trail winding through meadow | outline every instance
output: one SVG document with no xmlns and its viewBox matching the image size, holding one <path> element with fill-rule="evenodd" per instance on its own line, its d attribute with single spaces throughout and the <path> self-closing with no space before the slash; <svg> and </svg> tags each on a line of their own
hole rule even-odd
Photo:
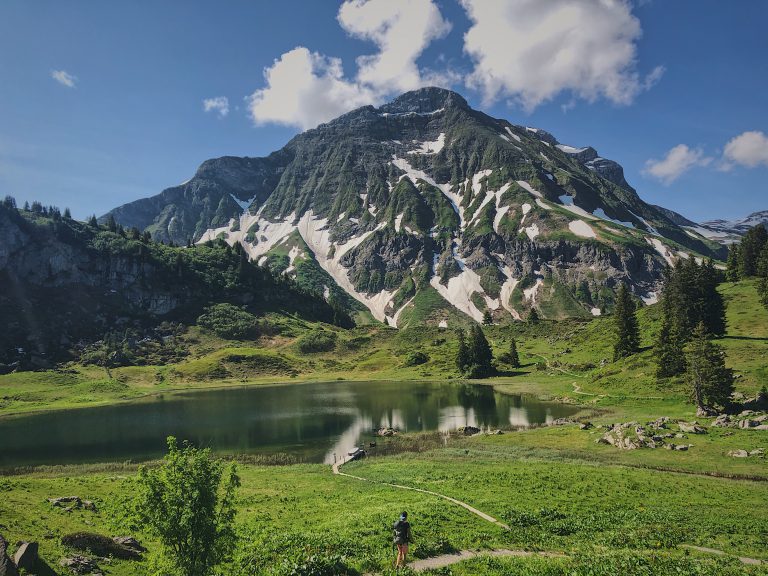
<svg viewBox="0 0 768 576">
<path fill-rule="evenodd" d="M 535 552 L 518 549 L 494 549 L 482 551 L 464 550 L 451 554 L 446 554 L 413 561 L 408 564 L 409 568 L 417 572 L 445 567 L 476 556 L 513 557 L 543 556 L 553 558 L 566 556 L 562 553 L 557 551 L 547 551 Z M 388 486 L 398 489 L 413 491 L 444 499 L 463 508 L 487 522 L 500 527 L 505 530 L 510 530 L 509 526 L 490 515 L 458 499 L 433 491 L 392 483 L 372 480 L 343 472 L 339 469 L 346 463 L 345 459 L 332 464 L 332 470 L 334 475 L 350 478 L 360 481 Z M 685 544 L 681 544 L 680 547 L 697 551 L 705 554 L 726 555 L 727 553 L 720 550 Z M 764 564 L 762 560 L 746 557 L 737 557 L 744 565 L 759 565 Z"/>
</svg>

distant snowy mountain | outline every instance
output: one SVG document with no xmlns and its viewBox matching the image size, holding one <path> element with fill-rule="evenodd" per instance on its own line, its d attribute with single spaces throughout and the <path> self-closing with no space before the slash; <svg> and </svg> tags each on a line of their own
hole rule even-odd
<svg viewBox="0 0 768 576">
<path fill-rule="evenodd" d="M 252 259 L 296 280 L 300 285 L 394 326 L 424 323 L 449 325 L 482 319 L 487 310 L 497 320 L 523 318 L 534 306 L 544 317 L 589 316 L 611 307 L 614 287 L 625 281 L 646 301 L 652 302 L 665 265 L 690 256 L 724 258 L 725 248 L 678 215 L 644 202 L 626 180 L 620 164 L 601 157 L 594 148 L 567 146 L 543 130 L 513 124 L 472 109 L 459 94 L 435 87 L 408 92 L 382 107 L 365 106 L 296 136 L 282 149 L 265 158 L 225 157 L 204 162 L 193 178 L 156 196 L 121 206 L 110 213 L 119 223 L 150 231 L 154 238 L 179 243 L 220 240 L 243 245 Z"/>
<path fill-rule="evenodd" d="M 736 241 L 750 229 L 755 226 L 762 225 L 768 229 L 768 210 L 753 213 L 744 218 L 736 220 L 713 220 L 701 223 L 699 232 L 704 236 L 713 240 L 725 243 L 731 243 Z"/>
</svg>

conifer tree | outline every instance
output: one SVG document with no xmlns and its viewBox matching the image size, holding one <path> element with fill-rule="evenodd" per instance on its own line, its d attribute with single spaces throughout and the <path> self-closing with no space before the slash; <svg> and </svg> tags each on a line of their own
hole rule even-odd
<svg viewBox="0 0 768 576">
<path fill-rule="evenodd" d="M 483 314 L 483 325 L 492 325 L 493 323 L 493 319 L 491 314 L 489 310 L 487 309 L 486 309 Z"/>
<path fill-rule="evenodd" d="M 665 316 L 662 321 L 662 325 L 654 347 L 654 354 L 657 366 L 656 371 L 656 377 L 660 379 L 677 375 L 683 373 L 685 369 L 685 360 L 683 352 L 683 342 L 676 330 L 672 325 L 669 319 Z"/>
<path fill-rule="evenodd" d="M 91 227 L 96 228 L 98 227 L 98 223 L 96 218 L 95 215 L 93 215 L 89 218 L 88 223 L 88 225 Z"/>
<path fill-rule="evenodd" d="M 702 409 L 716 405 L 724 407 L 728 405 L 733 389 L 733 374 L 731 370 L 725 367 L 725 355 L 721 347 L 711 342 L 709 335 L 704 324 L 700 322 L 694 330 L 691 340 L 685 351 L 686 357 L 686 378 L 691 388 L 692 397 L 697 407 Z"/>
<path fill-rule="evenodd" d="M 457 336 L 458 346 L 456 360 L 456 365 L 460 373 L 462 373 L 466 371 L 470 363 L 470 355 L 466 340 L 464 329 L 457 329 Z"/>
<path fill-rule="evenodd" d="M 740 280 L 739 270 L 740 254 L 740 248 L 738 243 L 734 243 L 729 246 L 726 267 L 726 277 L 731 282 L 736 282 Z"/>
<path fill-rule="evenodd" d="M 510 342 L 509 349 L 505 359 L 507 364 L 514 368 L 520 367 L 520 362 L 516 344 L 516 341 L 513 337 Z"/>
<path fill-rule="evenodd" d="M 471 330 L 471 337 L 469 346 L 470 358 L 470 371 L 472 376 L 479 377 L 486 377 L 493 373 L 493 366 L 492 364 L 493 358 L 491 349 L 482 329 L 479 325 L 473 324 Z"/>
<path fill-rule="evenodd" d="M 747 231 L 740 243 L 739 250 L 739 274 L 740 278 L 745 278 L 757 275 L 757 262 L 763 248 L 768 242 L 768 232 L 763 225 L 757 225 Z"/>
<path fill-rule="evenodd" d="M 67 207 L 66 206 L 63 215 L 63 217 L 66 219 L 72 219 L 72 217 L 70 209 Z"/>
<path fill-rule="evenodd" d="M 540 320 L 539 314 L 538 313 L 536 309 L 532 307 L 527 319 L 528 323 L 533 324 L 538 324 Z"/>
<path fill-rule="evenodd" d="M 614 312 L 614 317 L 616 333 L 614 347 L 614 361 L 632 355 L 639 351 L 639 331 L 635 304 L 625 284 L 621 283 L 617 294 Z"/>
</svg>

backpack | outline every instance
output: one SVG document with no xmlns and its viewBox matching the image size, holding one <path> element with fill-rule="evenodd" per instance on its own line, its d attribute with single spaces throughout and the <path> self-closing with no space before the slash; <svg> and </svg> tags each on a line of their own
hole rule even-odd
<svg viewBox="0 0 768 576">
<path fill-rule="evenodd" d="M 395 544 L 404 544 L 408 542 L 408 531 L 409 525 L 407 521 L 398 520 L 394 523 L 393 532 L 394 540 Z"/>
</svg>

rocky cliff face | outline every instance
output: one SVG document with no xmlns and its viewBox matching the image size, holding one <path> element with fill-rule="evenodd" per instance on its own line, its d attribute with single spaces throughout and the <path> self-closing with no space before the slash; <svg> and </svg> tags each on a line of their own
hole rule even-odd
<svg viewBox="0 0 768 576">
<path fill-rule="evenodd" d="M 167 320 L 191 322 L 210 304 L 225 302 L 247 306 L 255 312 L 276 309 L 292 311 L 307 318 L 333 322 L 338 316 L 323 299 L 300 290 L 291 282 L 278 279 L 247 261 L 243 253 L 222 243 L 190 249 L 176 248 L 132 238 L 128 235 L 89 226 L 74 220 L 21 211 L 0 204 L 0 315 L 3 321 L 0 333 L 0 368 L 21 358 L 25 365 L 44 366 L 49 359 L 65 359 L 79 340 L 90 341 L 102 338 L 106 333 L 134 328 L 141 330 Z"/>
<path fill-rule="evenodd" d="M 198 243 L 221 237 L 231 244 L 240 243 L 255 261 L 285 273 L 326 296 L 344 294 L 354 306 L 369 310 L 376 319 L 398 326 L 419 322 L 454 323 L 468 316 L 479 321 L 488 310 L 497 320 L 523 317 L 532 306 L 549 317 L 598 314 L 612 303 L 611 289 L 619 281 L 629 282 L 636 294 L 651 302 L 664 265 L 684 256 L 723 256 L 720 246 L 697 233 L 683 228 L 665 211 L 642 201 L 625 179 L 620 164 L 600 157 L 594 148 L 566 146 L 544 130 L 515 125 L 471 109 L 458 93 L 429 87 L 403 95 L 380 108 L 363 107 L 295 137 L 283 149 L 264 159 L 224 158 L 206 162 L 189 182 L 112 211 L 118 222 L 148 230 L 157 238 L 182 243 L 190 236 Z"/>
</svg>

